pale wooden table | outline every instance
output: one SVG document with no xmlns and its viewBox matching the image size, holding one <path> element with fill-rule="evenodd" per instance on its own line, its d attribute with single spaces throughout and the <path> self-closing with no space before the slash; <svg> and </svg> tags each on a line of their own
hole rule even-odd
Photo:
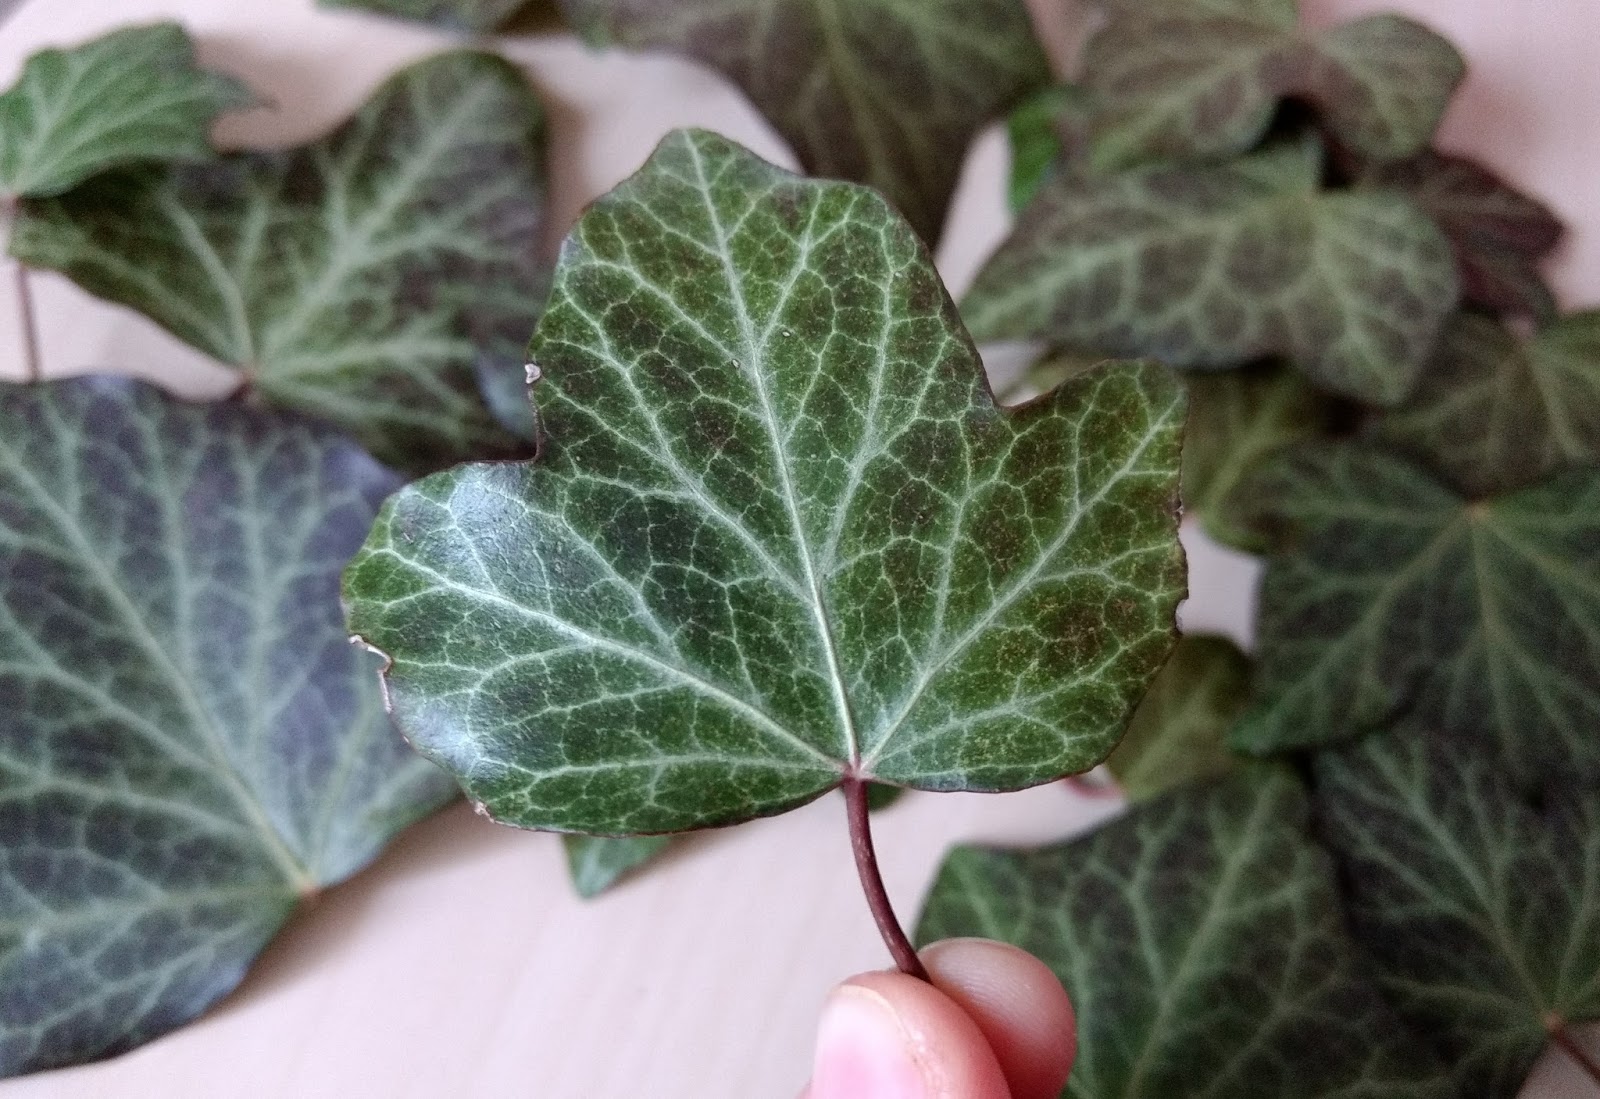
<svg viewBox="0 0 1600 1099">
<path fill-rule="evenodd" d="M 375 868 L 325 896 L 271 947 L 240 991 L 199 1023 L 115 1061 L 0 1084 L 4 1099 L 527 1096 L 555 1099 L 744 1099 L 791 1096 L 805 1075 L 815 1012 L 830 985 L 847 974 L 887 963 L 855 881 L 840 801 L 833 796 L 791 815 L 709 836 L 596 903 L 572 895 L 556 839 L 492 827 L 457 807 L 409 832 Z M 1304 0 L 1319 23 L 1385 7 L 1412 11 L 1453 36 L 1471 58 L 1475 74 L 1446 125 L 1445 145 L 1477 154 L 1553 203 L 1572 225 L 1572 242 L 1552 269 L 1569 308 L 1600 299 L 1600 107 L 1600 5 L 1588 0 Z M 176 17 L 198 36 L 204 61 L 242 76 L 275 104 L 226 122 L 222 137 L 233 144 L 290 144 L 320 135 L 399 65 L 451 44 L 449 37 L 357 15 L 315 11 L 310 0 L 27 0 L 0 28 L 0 87 L 35 48 L 74 42 L 127 22 Z M 715 128 L 782 162 L 788 154 L 755 112 L 716 76 L 674 59 L 594 54 L 560 37 L 511 45 L 551 109 L 555 182 L 552 245 L 586 202 L 631 172 L 668 128 L 691 124 Z M 956 841 L 1045 842 L 1084 830 L 1116 805 L 1082 799 L 1059 784 L 1007 797 L 913 795 L 878 821 L 887 884 L 909 922 L 944 850 Z M 151 376 L 195 396 L 226 391 L 226 374 L 130 312 L 94 302 L 60 279 L 37 278 L 44 362 L 51 375 L 111 369 Z M 1004 142 L 993 132 L 974 149 L 940 265 L 958 292 L 1003 230 Z M 1244 637 L 1254 566 L 1191 537 L 1194 594 L 1184 612 L 1188 626 Z M 1546 1099 L 1593 1099 L 1592 1090 L 1555 1057 L 1546 1057 L 1527 1093 Z M 0 372 L 12 371 L 19 342 L 9 278 L 0 292 Z M 1059 53 L 1074 37 L 1055 0 L 1037 0 Z"/>
</svg>

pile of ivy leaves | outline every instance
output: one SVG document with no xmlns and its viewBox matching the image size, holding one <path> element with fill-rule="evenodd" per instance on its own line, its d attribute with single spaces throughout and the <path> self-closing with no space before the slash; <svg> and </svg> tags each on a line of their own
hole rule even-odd
<svg viewBox="0 0 1600 1099">
<path fill-rule="evenodd" d="M 1022 0 L 560 0 L 326 0 L 481 35 L 566 23 L 596 46 L 676 50 L 724 72 L 768 118 L 814 181 L 776 169 L 715 134 L 678 132 L 578 223 L 555 266 L 541 258 L 547 159 L 544 113 L 524 74 L 492 51 L 456 49 L 397 72 L 343 126 L 299 149 L 218 154 L 206 138 L 214 119 L 255 99 L 237 80 L 200 69 L 181 27 L 146 25 L 33 57 L 0 101 L 0 208 L 20 275 L 46 268 L 143 315 L 239 374 L 231 399 L 197 406 L 119 377 L 44 380 L 31 338 L 20 384 L 0 386 L 0 1077 L 109 1057 L 184 1024 L 227 993 L 302 902 L 357 871 L 460 788 L 496 820 L 566 833 L 575 886 L 595 894 L 662 851 L 671 833 L 785 811 L 835 788 L 1009 791 L 1107 764 L 1132 807 L 1089 838 L 1035 851 L 957 849 L 940 872 L 916 938 L 980 934 L 1021 944 L 1051 964 L 1075 1000 L 1081 1032 L 1069 1096 L 1513 1096 L 1551 1042 L 1600 1082 L 1575 1026 L 1600 1019 L 1600 313 L 1561 314 L 1538 269 L 1562 233 L 1551 212 L 1477 164 L 1429 148 L 1465 66 L 1451 45 L 1414 21 L 1382 14 L 1312 34 L 1288 0 L 1104 0 L 1075 84 L 1055 86 Z M 1017 224 L 957 308 L 929 260 L 973 137 L 1011 109 Z M 1176 637 L 1178 498 L 1215 540 L 1267 558 L 1253 656 L 1215 637 Z M 1005 408 L 990 395 L 973 340 L 1036 340 L 1036 399 Z"/>
<path fill-rule="evenodd" d="M 921 920 L 919 939 L 981 934 L 1021 944 L 1052 964 L 1076 1001 L 1082 1031 L 1069 1096 L 1514 1096 L 1552 1042 L 1600 1085 L 1600 1071 L 1572 1028 L 1600 1020 L 1600 312 L 1561 314 L 1538 269 L 1563 232 L 1552 213 L 1478 164 L 1429 147 L 1463 67 L 1449 45 L 1413 22 L 1382 14 L 1313 34 L 1299 26 L 1290 0 L 1115 0 L 1086 46 L 1078 83 L 1045 91 L 1014 115 L 1016 229 L 985 264 L 961 309 L 979 339 L 1037 339 L 1052 350 L 1035 370 L 1042 385 L 1101 355 L 1153 355 L 1181 370 L 1191 399 L 1182 478 L 1185 509 L 1219 542 L 1266 557 L 1252 657 L 1219 638 L 1186 636 L 1162 671 L 1108 765 L 1132 804 L 1126 815 L 1087 838 L 1038 851 L 958 849 L 943 866 Z"/>
</svg>

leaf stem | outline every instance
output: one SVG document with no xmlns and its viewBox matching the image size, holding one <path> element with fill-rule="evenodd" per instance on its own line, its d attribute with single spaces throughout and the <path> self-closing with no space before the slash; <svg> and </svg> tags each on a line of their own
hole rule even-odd
<svg viewBox="0 0 1600 1099">
<path fill-rule="evenodd" d="M 900 970 L 910 976 L 926 981 L 930 979 L 914 948 L 895 915 L 880 872 L 870 829 L 870 816 L 866 783 L 858 777 L 847 775 L 842 784 L 847 810 L 852 847 L 859 876 L 871 912 L 886 945 Z"/>
<path fill-rule="evenodd" d="M 36 315 L 32 297 L 29 268 L 20 261 L 13 261 L 15 285 L 18 304 L 25 375 L 25 382 L 36 383 L 42 380 L 42 368 Z"/>
<path fill-rule="evenodd" d="M 1567 1028 L 1565 1020 L 1556 1015 L 1546 1021 L 1547 1029 L 1554 1043 L 1565 1053 L 1593 1080 L 1596 1085 L 1600 1087 L 1600 1063 L 1585 1050 L 1571 1034 Z"/>
</svg>

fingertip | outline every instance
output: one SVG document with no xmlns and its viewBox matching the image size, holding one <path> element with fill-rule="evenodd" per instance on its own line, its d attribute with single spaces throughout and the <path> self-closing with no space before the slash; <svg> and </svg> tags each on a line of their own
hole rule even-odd
<svg viewBox="0 0 1600 1099">
<path fill-rule="evenodd" d="M 1013 1099 L 1055 1099 L 1061 1094 L 1073 1065 L 1076 1048 L 1075 1015 L 1068 994 L 1049 967 L 1029 953 L 1011 945 L 984 939 L 949 939 L 932 945 L 920 953 L 936 986 L 969 1017 L 982 1034 L 1004 1073 Z"/>
<path fill-rule="evenodd" d="M 1005 1075 L 978 1024 L 937 987 L 903 974 L 888 972 L 857 975 L 836 988 L 824 1006 L 808 1099 L 1010 1099 Z"/>
</svg>

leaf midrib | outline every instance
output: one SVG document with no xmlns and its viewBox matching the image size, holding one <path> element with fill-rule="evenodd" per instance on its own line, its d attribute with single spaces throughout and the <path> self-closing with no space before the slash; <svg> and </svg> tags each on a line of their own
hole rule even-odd
<svg viewBox="0 0 1600 1099">
<path fill-rule="evenodd" d="M 701 198 L 715 238 L 717 256 L 729 286 L 744 355 L 740 368 L 747 369 L 761 407 L 762 419 L 774 457 L 774 466 L 798 550 L 806 590 L 827 665 L 844 744 L 848 775 L 855 778 L 861 771 L 861 754 L 859 733 L 841 669 L 837 645 L 799 509 L 785 447 L 762 366 L 766 350 L 757 337 L 744 292 L 743 281 L 733 262 L 728 234 L 711 195 L 711 185 L 699 147 L 694 141 L 685 142 L 695 167 Z"/>
<path fill-rule="evenodd" d="M 1123 1089 L 1124 1099 L 1140 1099 L 1145 1078 L 1152 1069 L 1152 1058 L 1159 1049 L 1168 1018 L 1187 992 L 1185 985 L 1198 959 L 1210 952 L 1200 948 L 1209 945 L 1232 910 L 1224 904 L 1230 904 L 1246 867 L 1250 866 L 1258 850 L 1254 843 L 1243 843 L 1231 853 L 1235 856 L 1225 865 L 1203 913 L 1175 968 L 1162 986 L 1155 1014 L 1147 1031 L 1148 1038 L 1130 1069 L 1127 1086 Z M 1283 807 L 1280 798 L 1256 797 L 1247 820 L 1237 828 L 1237 834 L 1253 838 L 1261 835 L 1271 811 Z"/>
<path fill-rule="evenodd" d="M 124 621 L 135 641 L 165 678 L 199 734 L 216 767 L 215 772 L 255 829 L 255 834 L 292 887 L 301 892 L 316 888 L 316 878 L 296 857 L 252 790 L 244 783 L 233 764 L 220 730 L 187 676 L 170 658 L 140 612 L 105 566 L 75 518 L 62 507 L 27 469 L 19 454 L 0 440 L 0 445 L 14 473 L 70 545 L 89 574 Z"/>
<path fill-rule="evenodd" d="M 330 247 L 323 258 L 325 264 L 312 285 L 300 288 L 291 310 L 265 327 L 262 334 L 263 358 L 273 359 L 291 352 L 313 319 L 339 299 L 337 292 L 342 284 L 363 270 L 365 257 L 378 233 L 414 193 L 448 151 L 461 142 L 465 123 L 499 87 L 497 83 L 492 89 L 481 82 L 459 97 L 445 116 L 433 122 L 429 140 L 408 159 L 404 168 L 390 179 L 353 228 L 351 236 L 337 241 L 338 247 Z M 345 187 L 354 167 L 340 175 L 334 166 L 319 163 L 318 168 L 332 192 Z M 326 148 L 324 142 L 310 148 L 319 152 Z"/>
<path fill-rule="evenodd" d="M 1419 870 L 1391 852 L 1388 846 L 1374 838 L 1366 822 L 1352 817 L 1347 823 L 1366 847 L 1369 859 L 1379 862 L 1420 897 L 1429 899 L 1443 911 L 1454 914 L 1475 931 L 1500 955 L 1538 1015 L 1551 1008 L 1537 979 L 1528 970 L 1515 933 L 1501 923 L 1505 912 L 1504 897 L 1477 873 L 1480 865 L 1463 847 L 1458 831 L 1446 823 L 1413 784 L 1391 766 L 1395 761 L 1379 760 L 1376 766 L 1414 825 L 1425 833 L 1432 850 L 1442 855 L 1445 868 L 1467 885 L 1477 909 L 1452 901 L 1425 870 Z M 1440 982 L 1415 980 L 1422 987 L 1437 988 Z"/>
</svg>

